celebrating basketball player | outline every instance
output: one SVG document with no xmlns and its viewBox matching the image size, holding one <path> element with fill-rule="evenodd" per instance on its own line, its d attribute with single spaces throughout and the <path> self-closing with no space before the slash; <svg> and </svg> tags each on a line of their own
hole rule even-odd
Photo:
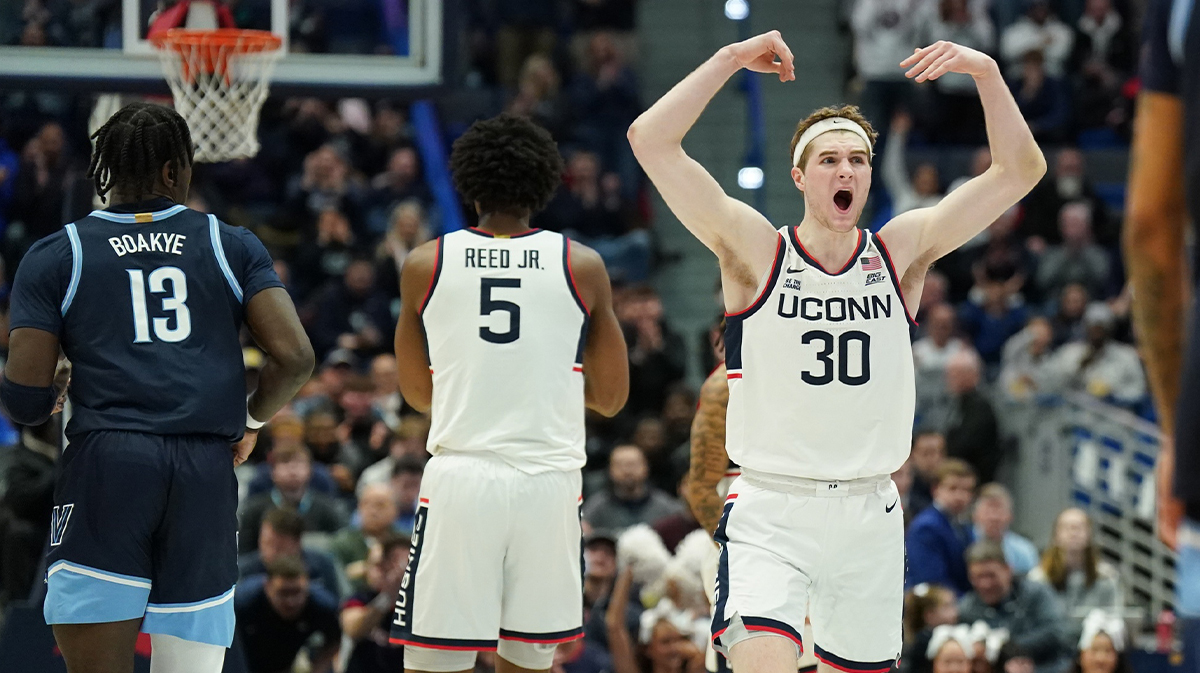
<svg viewBox="0 0 1200 673">
<path fill-rule="evenodd" d="M 744 473 L 732 486 L 715 536 L 721 547 L 713 628 L 716 647 L 729 656 L 734 670 L 774 673 L 795 671 L 807 605 L 812 610 L 813 650 L 826 670 L 888 671 L 901 649 L 903 527 L 898 495 L 890 476 L 907 458 L 914 411 L 914 376 L 909 336 L 910 306 L 917 306 L 925 272 L 933 262 L 972 238 L 1025 195 L 1045 172 L 1045 162 L 994 61 L 983 53 L 944 41 L 919 50 L 901 64 L 908 76 L 922 82 L 954 72 L 973 76 L 984 108 L 993 161 L 991 167 L 934 206 L 902 213 L 874 235 L 856 227 L 871 184 L 874 131 L 855 107 L 824 108 L 800 122 L 791 141 L 792 181 L 804 193 L 805 215 L 801 223 L 776 230 L 759 212 L 725 194 L 714 178 L 682 150 L 681 141 L 714 94 L 741 68 L 778 75 L 782 82 L 796 79 L 792 54 L 776 30 L 723 48 L 644 113 L 628 130 L 634 153 L 674 213 L 719 259 L 727 314 L 726 363 L 729 386 L 727 449 Z"/>
<path fill-rule="evenodd" d="M 447 234 L 413 251 L 401 272 L 402 307 L 396 337 L 401 392 L 410 404 L 433 415 L 428 447 L 433 456 L 424 473 L 410 558 L 397 600 L 391 641 L 405 646 L 405 666 L 408 671 L 452 672 L 473 670 L 477 650 L 497 650 L 497 673 L 549 670 L 557 643 L 582 638 L 581 529 L 579 511 L 585 436 L 585 406 L 610 417 L 623 407 L 628 393 L 628 354 L 612 305 L 608 277 L 599 254 L 558 234 L 530 228 L 529 218 L 545 206 L 561 182 L 562 162 L 551 135 L 525 118 L 504 115 L 474 124 L 454 145 L 450 163 L 458 192 L 479 212 L 479 227 Z"/>
</svg>

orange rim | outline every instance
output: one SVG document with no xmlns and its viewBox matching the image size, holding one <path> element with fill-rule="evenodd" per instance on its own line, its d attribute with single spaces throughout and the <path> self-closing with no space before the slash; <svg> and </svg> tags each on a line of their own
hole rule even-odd
<svg viewBox="0 0 1200 673">
<path fill-rule="evenodd" d="M 203 30 L 171 29 L 148 37 L 150 42 L 158 49 L 176 52 L 181 56 L 183 78 L 191 83 L 195 74 L 192 69 L 207 74 L 218 73 L 227 77 L 228 60 L 231 56 L 274 52 L 282 46 L 282 39 L 268 31 L 233 29 Z"/>
</svg>

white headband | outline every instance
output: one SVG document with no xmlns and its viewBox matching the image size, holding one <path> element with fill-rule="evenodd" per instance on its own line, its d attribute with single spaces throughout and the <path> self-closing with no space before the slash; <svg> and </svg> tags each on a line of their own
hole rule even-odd
<svg viewBox="0 0 1200 673">
<path fill-rule="evenodd" d="M 1099 609 L 1093 609 L 1083 621 L 1081 638 L 1079 642 L 1079 650 L 1081 651 L 1089 648 L 1097 635 L 1104 633 L 1109 637 L 1115 650 L 1119 652 L 1124 650 L 1125 625 L 1123 619 L 1118 615 Z"/>
<path fill-rule="evenodd" d="M 1005 628 L 990 628 L 986 622 L 978 621 L 971 625 L 964 624 L 954 625 L 942 625 L 934 628 L 926 651 L 926 657 L 930 660 L 934 660 L 946 643 L 953 640 L 960 644 L 968 658 L 974 658 L 974 646 L 978 643 L 985 644 L 985 656 L 989 662 L 993 664 L 997 661 L 1000 649 L 1009 641 L 1009 631 Z"/>
<path fill-rule="evenodd" d="M 873 153 L 873 144 L 868 134 L 863 127 L 853 120 L 843 117 L 830 117 L 819 121 L 810 126 L 801 136 L 793 153 L 793 166 L 797 166 L 806 147 L 819 135 L 832 131 L 847 131 L 855 133 L 866 143 L 869 152 Z"/>
</svg>

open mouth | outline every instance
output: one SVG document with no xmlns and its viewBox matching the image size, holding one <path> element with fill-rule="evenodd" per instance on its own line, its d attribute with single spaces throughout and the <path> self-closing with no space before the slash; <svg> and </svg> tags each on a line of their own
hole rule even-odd
<svg viewBox="0 0 1200 673">
<path fill-rule="evenodd" d="M 838 211 L 843 214 L 848 212 L 850 210 L 853 200 L 853 194 L 848 190 L 838 190 L 834 196 L 834 204 Z"/>
</svg>

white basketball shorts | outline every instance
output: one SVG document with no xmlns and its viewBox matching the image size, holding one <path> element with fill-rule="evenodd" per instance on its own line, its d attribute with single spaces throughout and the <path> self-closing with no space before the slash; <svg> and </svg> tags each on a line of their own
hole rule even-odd
<svg viewBox="0 0 1200 673">
<path fill-rule="evenodd" d="M 803 631 L 807 611 L 812 625 L 812 650 L 817 658 L 835 668 L 852 673 L 885 673 L 901 653 L 904 562 L 903 514 L 895 484 L 886 476 L 839 482 L 808 480 L 744 471 L 733 485 L 714 539 L 721 545 L 712 630 L 715 647 L 724 654 L 738 641 L 769 633 L 790 638 L 804 653 Z"/>
<path fill-rule="evenodd" d="M 582 638 L 581 477 L 579 471 L 527 474 L 488 454 L 442 454 L 431 458 L 425 469 L 408 565 L 402 582 L 391 634 L 391 643 L 437 649 L 462 650 L 496 650 L 499 639 L 547 645 Z"/>
</svg>

